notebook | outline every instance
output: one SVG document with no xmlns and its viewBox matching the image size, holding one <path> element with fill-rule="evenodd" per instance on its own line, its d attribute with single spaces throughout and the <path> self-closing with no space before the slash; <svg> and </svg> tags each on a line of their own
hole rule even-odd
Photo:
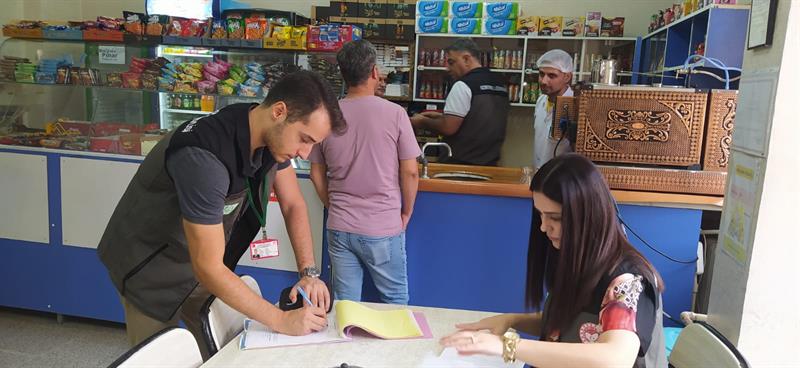
<svg viewBox="0 0 800 368">
<path fill-rule="evenodd" d="M 373 309 L 353 301 L 341 300 L 335 305 L 336 315 L 336 325 L 340 335 L 344 337 L 350 337 L 357 329 L 379 338 L 388 339 L 432 338 L 432 333 L 422 312 L 413 312 L 409 309 L 379 310 Z"/>
<path fill-rule="evenodd" d="M 392 339 L 432 338 L 432 333 L 423 312 L 413 312 L 408 309 L 384 310 L 376 310 L 353 301 L 337 301 L 334 310 L 328 314 L 328 329 L 302 336 L 293 336 L 281 334 L 254 320 L 244 319 L 244 330 L 240 337 L 239 346 L 241 350 L 328 343 L 342 342 L 351 340 L 355 335 Z"/>
</svg>

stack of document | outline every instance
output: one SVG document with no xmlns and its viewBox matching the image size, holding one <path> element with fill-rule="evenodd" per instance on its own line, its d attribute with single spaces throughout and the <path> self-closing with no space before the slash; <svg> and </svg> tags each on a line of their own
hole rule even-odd
<svg viewBox="0 0 800 368">
<path fill-rule="evenodd" d="M 399 339 L 432 338 L 432 334 L 424 314 L 420 312 L 413 312 L 409 309 L 387 310 L 376 310 L 352 301 L 338 301 L 332 313 L 328 314 L 328 327 L 324 330 L 303 336 L 291 336 L 278 333 L 258 322 L 250 319 L 245 319 L 243 332 L 240 339 L 240 349 L 245 350 L 250 349 L 327 343 L 350 341 L 355 331 L 362 331 L 372 336 L 384 339 Z"/>
</svg>

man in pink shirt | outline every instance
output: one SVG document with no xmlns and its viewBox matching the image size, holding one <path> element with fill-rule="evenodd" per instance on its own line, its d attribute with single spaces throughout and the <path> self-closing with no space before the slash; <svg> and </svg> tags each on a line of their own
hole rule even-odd
<svg viewBox="0 0 800 368">
<path fill-rule="evenodd" d="M 421 153 L 406 111 L 398 105 L 374 95 L 380 80 L 375 48 L 366 39 L 347 43 L 337 54 L 338 66 L 348 87 L 347 96 L 338 102 L 348 125 L 347 132 L 339 136 L 332 136 L 315 146 L 311 154 L 311 177 L 320 198 L 328 209 L 327 230 L 328 248 L 333 268 L 333 291 L 336 299 L 361 300 L 363 273 L 362 263 L 370 274 L 383 302 L 397 304 L 409 303 L 405 243 L 405 231 L 412 213 L 418 185 L 418 169 L 416 159 Z"/>
</svg>

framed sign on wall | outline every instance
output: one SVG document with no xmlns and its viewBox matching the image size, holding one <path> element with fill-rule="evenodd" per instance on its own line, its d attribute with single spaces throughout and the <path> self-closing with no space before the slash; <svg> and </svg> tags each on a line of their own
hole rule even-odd
<svg viewBox="0 0 800 368">
<path fill-rule="evenodd" d="M 747 50 L 755 48 L 771 45 L 774 31 L 778 0 L 752 0 L 749 23 L 748 34 L 748 41 Z"/>
</svg>

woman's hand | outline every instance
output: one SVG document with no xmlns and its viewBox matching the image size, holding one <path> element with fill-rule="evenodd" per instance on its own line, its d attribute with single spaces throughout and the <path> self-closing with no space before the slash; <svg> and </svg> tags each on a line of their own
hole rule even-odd
<svg viewBox="0 0 800 368">
<path fill-rule="evenodd" d="M 485 318 L 477 322 L 456 324 L 456 328 L 460 330 L 474 331 L 487 330 L 491 332 L 492 334 L 500 336 L 513 326 L 514 322 L 514 316 L 510 314 L 503 314 Z"/>
<path fill-rule="evenodd" d="M 442 338 L 439 342 L 446 347 L 454 347 L 461 355 L 472 355 L 479 354 L 493 356 L 502 356 L 503 352 L 503 345 L 501 337 L 484 331 L 469 331 L 463 330 Z"/>
</svg>

